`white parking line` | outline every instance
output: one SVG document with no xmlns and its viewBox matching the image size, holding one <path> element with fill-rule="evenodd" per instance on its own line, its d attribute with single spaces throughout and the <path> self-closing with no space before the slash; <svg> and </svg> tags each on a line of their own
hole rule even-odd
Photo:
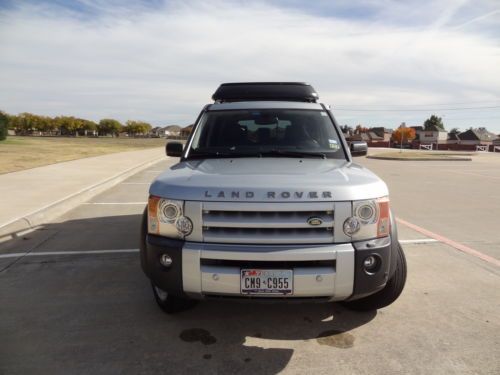
<svg viewBox="0 0 500 375">
<path fill-rule="evenodd" d="M 479 173 L 464 171 L 446 170 L 442 170 L 444 171 L 456 174 L 467 175 L 479 177 L 484 178 L 500 179 L 500 176 L 496 176 L 486 175 Z"/>
<path fill-rule="evenodd" d="M 149 202 L 85 202 L 84 205 L 145 205 Z"/>
<path fill-rule="evenodd" d="M 118 249 L 114 250 L 100 250 L 78 251 L 63 251 L 57 252 L 58 251 L 47 252 L 38 252 L 20 253 L 0 254 L 0 258 L 14 258 L 21 257 L 42 256 L 65 255 L 73 255 L 96 254 L 101 254 L 124 253 L 134 253 L 139 252 L 139 249 Z"/>
<path fill-rule="evenodd" d="M 69 255 L 102 254 L 125 253 L 134 253 L 139 252 L 139 249 L 114 249 L 112 250 L 99 250 L 77 251 L 61 251 L 39 252 L 20 253 L 0 254 L 0 259 L 11 258 L 41 256 L 52 256 Z M 417 243 L 421 244 L 425 243 L 440 242 L 434 239 L 427 238 L 425 239 L 402 240 L 398 241 L 403 244 L 408 244 Z"/>
<path fill-rule="evenodd" d="M 421 244 L 430 243 L 439 242 L 438 240 L 430 238 L 423 238 L 425 239 L 421 239 L 403 240 L 399 240 L 400 243 L 405 244 Z"/>
</svg>

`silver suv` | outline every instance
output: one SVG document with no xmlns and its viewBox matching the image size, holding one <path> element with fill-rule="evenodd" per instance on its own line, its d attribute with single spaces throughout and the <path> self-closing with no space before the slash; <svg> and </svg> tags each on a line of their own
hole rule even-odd
<svg viewBox="0 0 500 375">
<path fill-rule="evenodd" d="M 144 271 L 151 281 L 155 298 L 161 308 L 168 313 L 180 311 L 201 299 L 218 298 L 256 301 L 261 300 L 298 301 L 341 301 L 351 309 L 368 310 L 384 307 L 396 300 L 402 291 L 406 280 L 406 261 L 397 237 L 396 223 L 390 209 L 387 185 L 373 173 L 352 161 L 352 156 L 367 154 L 366 144 L 347 144 L 329 108 L 319 102 L 315 91 L 308 83 L 222 83 L 213 96 L 214 103 L 206 105 L 196 121 L 186 145 L 176 142 L 167 143 L 167 156 L 180 157 L 180 161 L 161 174 L 151 185 L 148 205 L 143 215 L 141 243 L 141 263 Z"/>
</svg>

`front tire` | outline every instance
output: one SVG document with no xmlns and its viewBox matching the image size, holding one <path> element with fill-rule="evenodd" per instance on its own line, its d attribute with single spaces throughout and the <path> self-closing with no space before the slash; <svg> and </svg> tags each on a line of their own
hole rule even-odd
<svg viewBox="0 0 500 375">
<path fill-rule="evenodd" d="M 397 259 L 395 271 L 393 275 L 388 281 L 385 287 L 381 290 L 374 294 L 358 300 L 351 301 L 347 301 L 343 303 L 346 307 L 352 310 L 363 311 L 367 311 L 379 309 L 387 306 L 391 304 L 399 297 L 403 290 L 405 285 L 407 274 L 407 266 L 405 256 L 401 246 L 398 242 L 397 251 Z"/>
<path fill-rule="evenodd" d="M 157 286 L 153 283 L 151 283 L 155 299 L 159 307 L 166 313 L 171 314 L 184 311 L 194 306 L 196 303 L 195 301 L 173 296 L 168 293 Z"/>
</svg>

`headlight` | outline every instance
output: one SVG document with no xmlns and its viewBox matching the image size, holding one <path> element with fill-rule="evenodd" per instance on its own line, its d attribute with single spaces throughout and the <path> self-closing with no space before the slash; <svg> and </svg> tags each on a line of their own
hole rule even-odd
<svg viewBox="0 0 500 375">
<path fill-rule="evenodd" d="M 187 217 L 183 215 L 183 208 L 184 202 L 182 201 L 166 199 L 150 195 L 148 203 L 148 233 L 155 234 L 171 238 L 183 239 L 186 236 L 190 234 L 193 228 L 191 220 Z"/>
<path fill-rule="evenodd" d="M 388 197 L 384 197 L 372 200 L 354 201 L 353 204 L 353 216 L 348 218 L 344 223 L 343 229 L 345 234 L 351 237 L 355 241 L 388 236 L 390 232 L 389 200 Z"/>
</svg>

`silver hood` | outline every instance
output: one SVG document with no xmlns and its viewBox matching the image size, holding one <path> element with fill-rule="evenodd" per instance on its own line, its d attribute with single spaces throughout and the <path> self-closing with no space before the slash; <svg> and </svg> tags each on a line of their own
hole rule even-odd
<svg viewBox="0 0 500 375">
<path fill-rule="evenodd" d="M 309 201 L 344 201 L 376 198 L 388 195 L 387 185 L 369 170 L 359 165 L 342 160 L 331 159 L 265 158 L 216 159 L 194 160 L 179 163 L 171 167 L 156 178 L 149 189 L 151 195 L 180 200 L 207 201 L 300 202 Z"/>
</svg>

